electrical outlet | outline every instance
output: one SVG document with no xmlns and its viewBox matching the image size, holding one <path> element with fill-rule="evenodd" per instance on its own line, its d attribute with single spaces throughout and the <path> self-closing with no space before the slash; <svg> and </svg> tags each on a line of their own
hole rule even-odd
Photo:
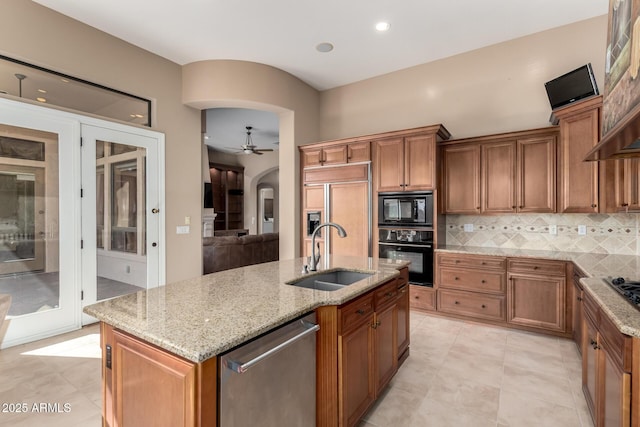
<svg viewBox="0 0 640 427">
<path fill-rule="evenodd" d="M 578 234 L 581 235 L 586 235 L 587 233 L 586 225 L 578 225 Z"/>
<path fill-rule="evenodd" d="M 186 225 L 184 226 L 177 226 L 176 229 L 176 234 L 189 234 L 190 232 L 190 226 Z"/>
<path fill-rule="evenodd" d="M 558 231 L 557 230 L 557 225 L 549 225 L 549 234 L 552 235 L 557 235 Z"/>
<path fill-rule="evenodd" d="M 184 223 L 184 225 L 190 225 L 191 221 L 191 217 L 189 216 L 185 216 Z"/>
<path fill-rule="evenodd" d="M 464 224 L 464 231 L 467 232 L 473 232 L 474 230 L 474 225 L 472 224 Z"/>
</svg>

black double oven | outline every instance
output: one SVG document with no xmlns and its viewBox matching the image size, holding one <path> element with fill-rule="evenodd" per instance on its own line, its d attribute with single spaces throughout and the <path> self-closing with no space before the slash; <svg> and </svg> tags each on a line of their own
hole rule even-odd
<svg viewBox="0 0 640 427">
<path fill-rule="evenodd" d="M 379 193 L 378 200 L 378 223 L 379 257 L 411 261 L 409 268 L 409 280 L 410 284 L 433 287 L 433 192 L 418 192 L 412 193 L 404 192 L 402 193 Z"/>
</svg>

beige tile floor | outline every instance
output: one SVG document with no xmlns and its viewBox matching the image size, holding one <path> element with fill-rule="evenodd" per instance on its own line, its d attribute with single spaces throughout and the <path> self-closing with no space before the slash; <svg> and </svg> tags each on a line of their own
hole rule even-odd
<svg viewBox="0 0 640 427">
<path fill-rule="evenodd" d="M 441 427 L 526 426 L 551 427 L 592 426 L 580 385 L 581 369 L 580 358 L 572 341 L 421 314 L 411 313 L 411 354 L 378 402 L 366 415 L 360 427 Z M 96 324 L 71 333 L 0 351 L 0 426 L 25 427 L 48 426 L 83 427 L 100 426 L 100 366 L 99 331 Z M 16 404 L 26 404 L 26 413 L 15 413 Z"/>
<path fill-rule="evenodd" d="M 445 427 L 449 426 L 492 427 L 593 427 L 581 388 L 581 360 L 573 341 L 541 335 L 511 330 L 411 312 L 411 353 L 380 399 L 366 415 L 359 427 Z"/>
</svg>

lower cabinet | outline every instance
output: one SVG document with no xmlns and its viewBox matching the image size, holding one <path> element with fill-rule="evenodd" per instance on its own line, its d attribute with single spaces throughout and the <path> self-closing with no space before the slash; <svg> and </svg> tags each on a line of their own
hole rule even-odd
<svg viewBox="0 0 640 427">
<path fill-rule="evenodd" d="M 317 425 L 347 427 L 356 426 L 398 370 L 399 359 L 408 355 L 409 336 L 408 307 L 408 283 L 402 279 L 409 273 L 403 268 L 400 278 L 392 280 L 357 298 L 341 306 L 333 306 L 321 307 L 316 310 L 317 320 L 320 325 L 318 336 Z"/>
<path fill-rule="evenodd" d="M 430 287 L 415 285 L 410 285 L 409 294 L 410 292 L 410 308 L 421 311 L 436 311 L 436 291 L 434 288 Z"/>
<path fill-rule="evenodd" d="M 572 337 L 580 354 L 582 351 L 583 327 L 582 321 L 583 315 L 582 302 L 584 293 L 583 288 L 580 282 L 581 278 L 585 277 L 584 273 L 583 273 L 574 266 L 572 281 L 573 289 L 571 306 L 572 308 Z"/>
<path fill-rule="evenodd" d="M 119 426 L 139 426 L 146 425 L 174 427 L 216 426 L 216 357 L 199 364 L 186 360 L 112 328 L 111 326 L 101 323 L 101 334 L 103 357 L 103 423 L 104 427 Z M 201 402 L 215 402 L 203 405 Z"/>
<path fill-rule="evenodd" d="M 614 324 L 592 299 L 585 292 L 582 323 L 583 327 L 582 355 L 583 359 L 583 391 L 596 427 L 605 426 L 631 426 L 631 379 L 633 344 L 632 338 L 619 332 Z"/>
<path fill-rule="evenodd" d="M 528 329 L 564 333 L 566 329 L 566 262 L 531 259 L 513 259 L 508 259 L 507 320 L 509 324 L 527 327 Z"/>
<path fill-rule="evenodd" d="M 571 312 L 567 305 L 567 288 L 566 283 L 567 263 L 563 261 L 544 260 L 532 258 L 517 258 L 441 252 L 436 254 L 435 285 L 437 292 L 437 312 L 458 317 L 471 318 L 500 325 L 563 336 L 570 336 L 572 323 L 567 321 L 567 314 Z"/>
</svg>

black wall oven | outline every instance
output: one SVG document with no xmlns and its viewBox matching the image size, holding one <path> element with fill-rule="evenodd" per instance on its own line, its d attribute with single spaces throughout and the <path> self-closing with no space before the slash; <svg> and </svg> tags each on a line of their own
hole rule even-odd
<svg viewBox="0 0 640 427">
<path fill-rule="evenodd" d="M 398 259 L 410 261 L 409 270 L 409 283 L 424 286 L 433 287 L 433 230 L 430 228 L 410 228 L 400 229 L 379 227 L 379 258 Z"/>
<path fill-rule="evenodd" d="M 408 192 L 406 193 L 380 193 L 378 197 L 378 222 L 380 226 L 399 226 L 422 227 L 433 227 L 433 192 Z"/>
</svg>

